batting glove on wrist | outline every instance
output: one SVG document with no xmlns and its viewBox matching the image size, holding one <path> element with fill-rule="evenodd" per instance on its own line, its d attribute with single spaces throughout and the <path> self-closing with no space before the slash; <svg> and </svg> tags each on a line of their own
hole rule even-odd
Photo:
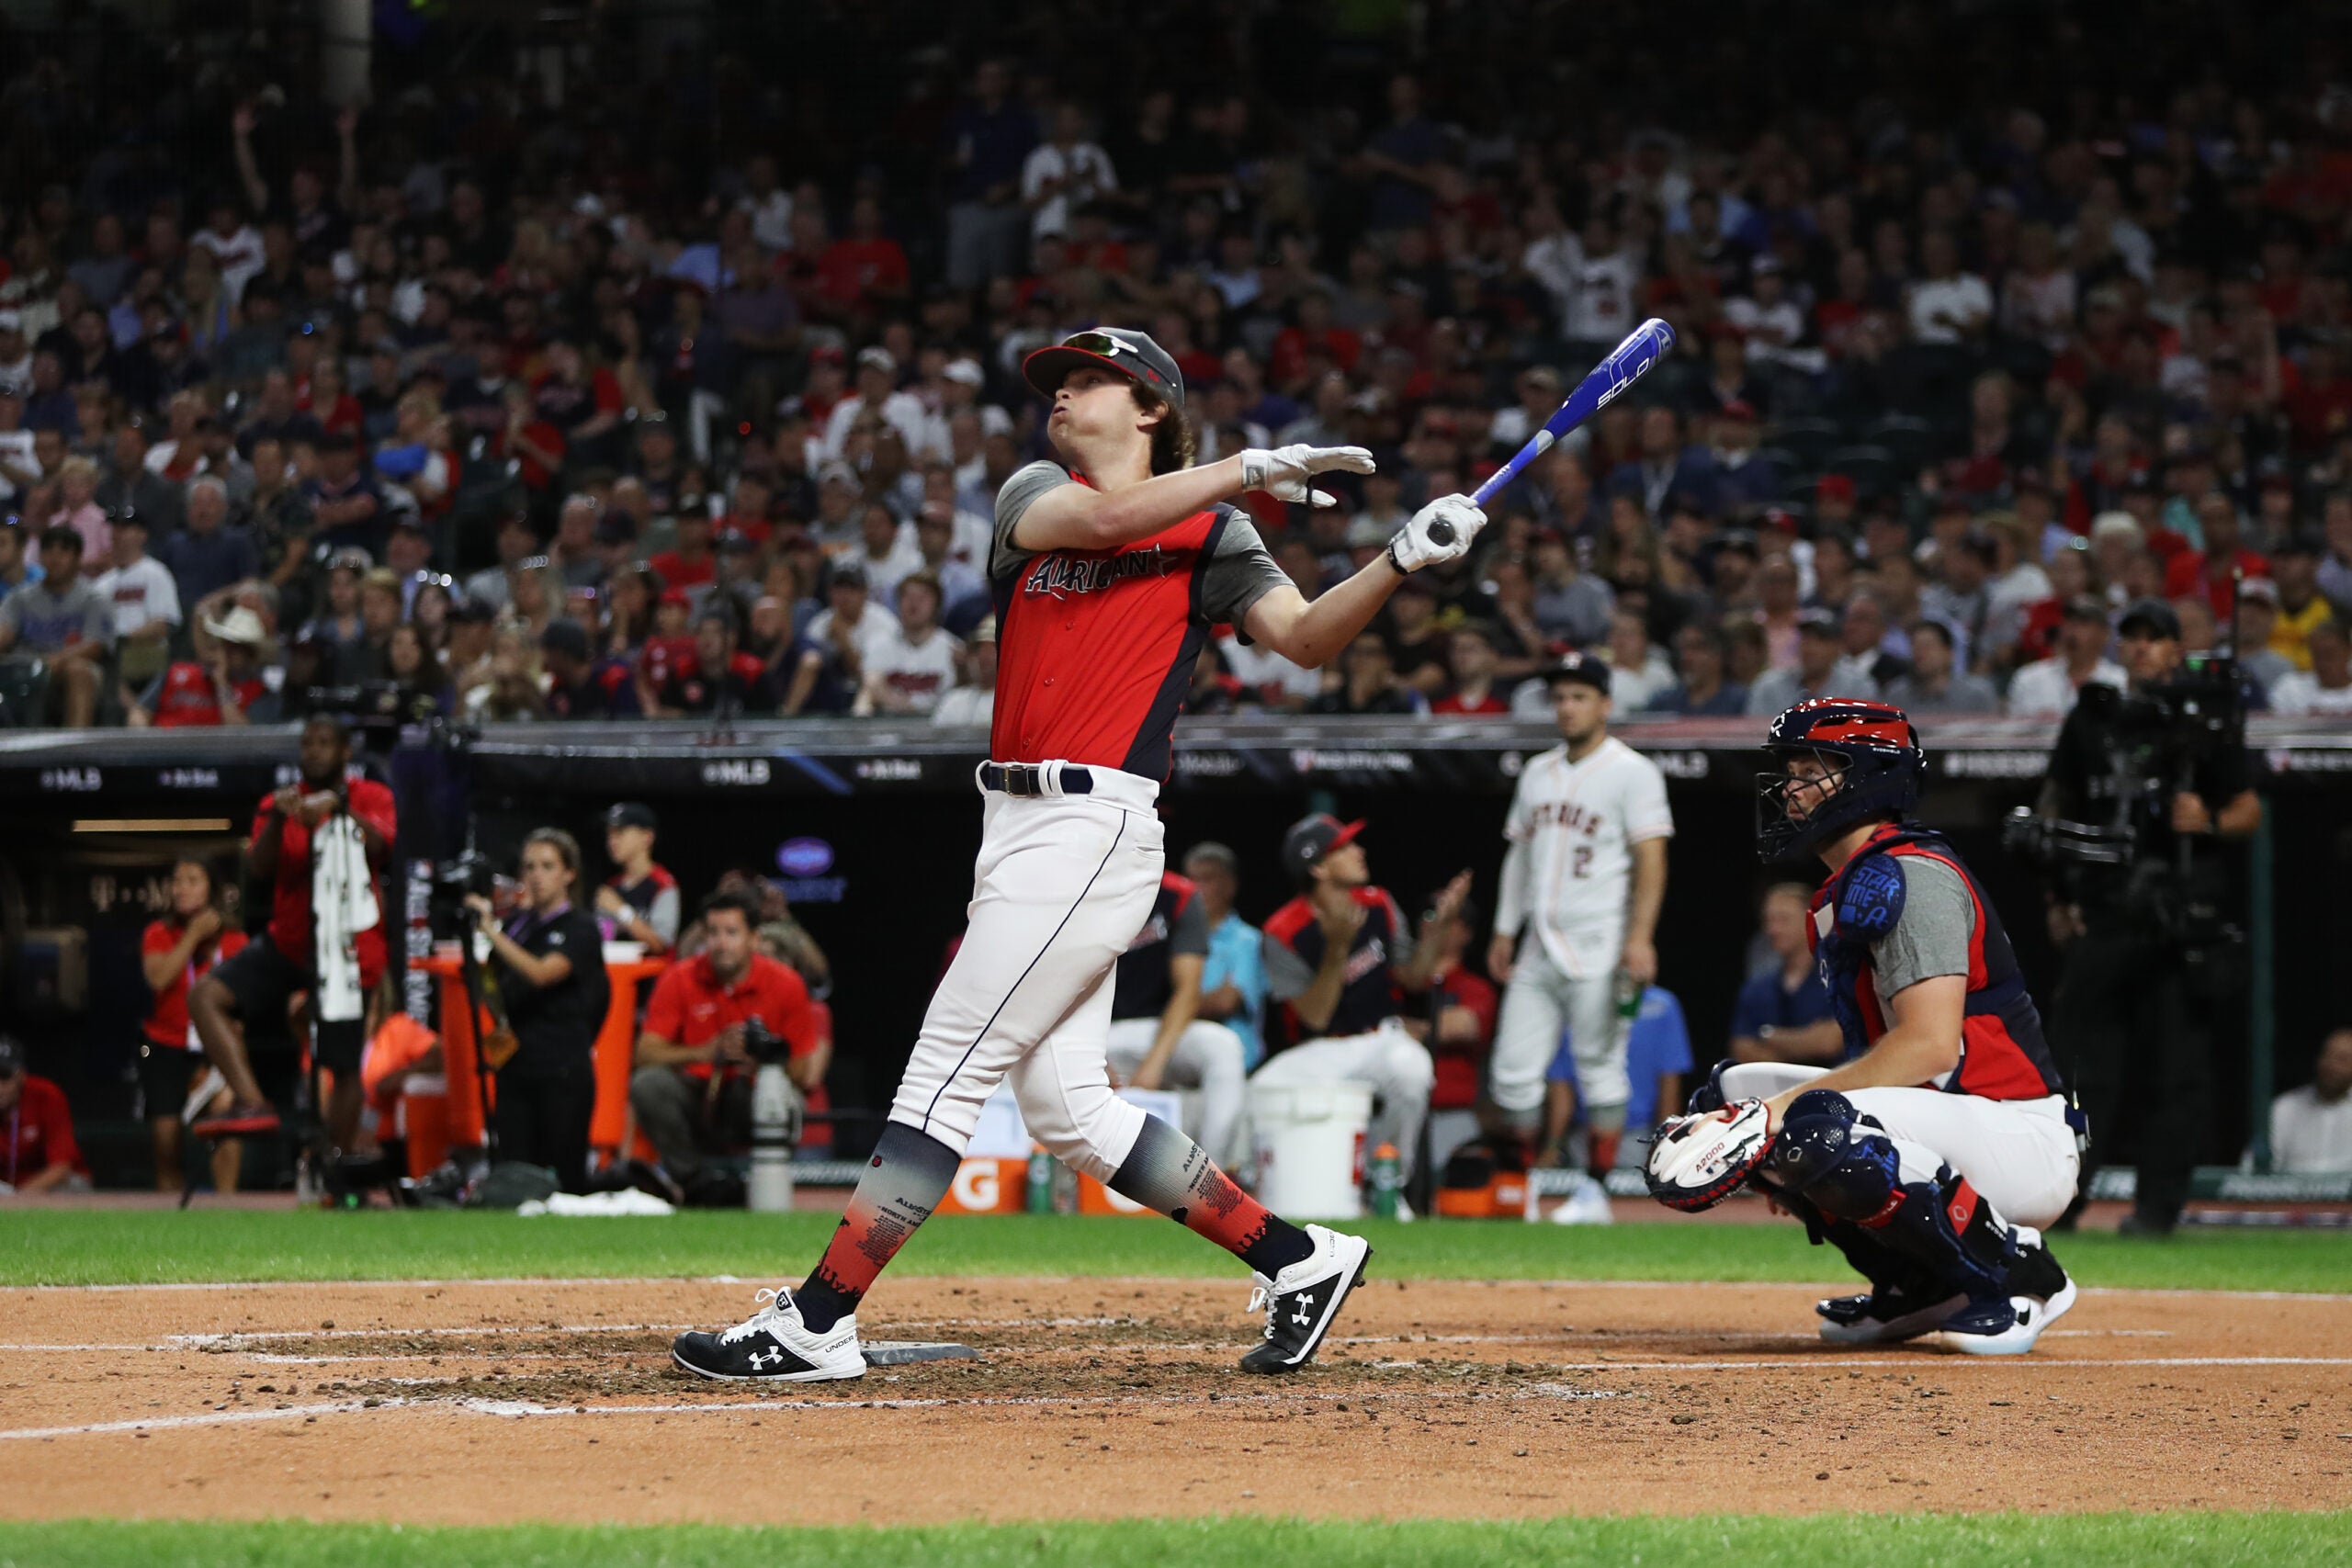
<svg viewBox="0 0 2352 1568">
<path fill-rule="evenodd" d="M 1239 453 L 1244 490 L 1262 491 L 1283 502 L 1326 508 L 1338 504 L 1334 496 L 1310 488 L 1313 475 L 1338 470 L 1367 475 L 1374 471 L 1374 461 L 1369 450 L 1354 446 L 1325 447 L 1294 445 L 1273 449 L 1247 448 Z"/>
<path fill-rule="evenodd" d="M 1467 554 L 1487 516 L 1467 496 L 1453 493 L 1431 502 L 1416 513 L 1390 540 L 1386 552 L 1392 566 L 1401 573 L 1408 573 L 1425 566 L 1454 560 Z"/>
</svg>

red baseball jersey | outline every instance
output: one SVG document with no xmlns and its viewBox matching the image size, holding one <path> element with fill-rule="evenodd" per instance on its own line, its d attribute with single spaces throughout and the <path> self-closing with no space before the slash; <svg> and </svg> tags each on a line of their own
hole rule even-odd
<svg viewBox="0 0 2352 1568">
<path fill-rule="evenodd" d="M 745 971 L 733 983 L 721 982 L 707 953 L 669 967 L 657 981 L 643 1018 L 643 1031 L 673 1044 L 690 1047 L 704 1044 L 729 1027 L 757 1016 L 772 1032 L 787 1041 L 790 1055 L 797 1057 L 817 1047 L 819 1036 L 806 984 L 792 968 L 763 954 L 752 954 Z M 677 1069 L 690 1077 L 707 1078 L 713 1069 L 709 1063 L 689 1063 Z"/>
<path fill-rule="evenodd" d="M 198 949 L 187 967 L 164 988 L 153 992 L 152 1010 L 143 1026 L 147 1039 L 161 1047 L 187 1049 L 190 1022 L 187 1003 L 193 982 L 241 951 L 248 942 L 244 931 L 225 930 Z M 186 925 L 172 919 L 153 920 L 142 933 L 141 954 L 168 953 L 179 943 Z"/>
<path fill-rule="evenodd" d="M 1200 647 L 1216 625 L 1240 626 L 1252 604 L 1286 580 L 1247 517 L 1225 504 L 1196 513 L 1156 535 L 1113 550 L 1025 551 L 1013 542 L 1013 530 L 1030 504 L 1058 485 L 1085 482 L 1054 463 L 1040 461 L 1016 471 L 1000 490 L 989 573 L 998 615 L 999 666 L 990 753 L 999 761 L 1029 762 L 1057 759 L 1163 779 L 1170 772 L 1172 727 L 1189 685 Z"/>
<path fill-rule="evenodd" d="M 291 963 L 307 970 L 313 965 L 312 943 L 311 829 L 293 816 L 276 822 L 269 811 L 270 797 L 265 795 L 255 817 L 251 841 L 257 843 L 266 832 L 281 831 L 279 860 L 272 891 L 272 913 L 266 931 L 278 952 Z M 348 781 L 348 810 L 389 841 L 397 836 L 395 799 L 387 785 L 358 776 Z M 371 987 L 384 971 L 388 956 L 386 929 L 392 916 L 385 901 L 380 865 L 371 860 L 370 871 L 376 877 L 380 919 L 376 925 L 356 933 L 355 940 L 363 987 Z"/>
</svg>

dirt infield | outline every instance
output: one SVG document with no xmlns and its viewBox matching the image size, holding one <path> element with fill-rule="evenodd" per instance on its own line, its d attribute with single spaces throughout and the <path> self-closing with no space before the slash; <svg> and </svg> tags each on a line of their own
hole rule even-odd
<svg viewBox="0 0 2352 1568">
<path fill-rule="evenodd" d="M 358 1518 L 468 1524 L 517 1519 L 837 1523 L 1248 1512 L 1379 1517 L 1849 1509 L 2345 1507 L 2352 1493 L 2352 1298 L 2093 1291 L 2025 1361 L 1976 1360 L 1933 1348 L 1836 1350 L 1813 1337 L 1806 1287 L 1377 1281 L 1356 1296 L 1315 1374 L 1274 1383 L 1232 1371 L 1253 1331 L 1244 1288 L 1188 1280 L 891 1280 L 866 1312 L 868 1338 L 962 1340 L 984 1358 L 875 1371 L 863 1380 L 766 1397 L 689 1380 L 668 1370 L 669 1335 L 742 1315 L 752 1286 L 729 1281 L 524 1281 L 1 1291 L 0 1517 L 86 1516 Z"/>
</svg>

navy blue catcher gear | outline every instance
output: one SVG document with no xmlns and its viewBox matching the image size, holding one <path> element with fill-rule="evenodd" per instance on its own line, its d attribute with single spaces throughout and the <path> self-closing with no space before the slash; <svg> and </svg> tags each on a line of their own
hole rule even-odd
<svg viewBox="0 0 2352 1568">
<path fill-rule="evenodd" d="M 1758 774 L 1757 835 L 1759 858 L 1767 862 L 1810 852 L 1864 821 L 1906 818 L 1916 807 L 1926 761 L 1915 727 L 1899 707 L 1871 700 L 1824 697 L 1804 702 L 1781 713 L 1770 725 L 1764 747 L 1777 765 L 1775 772 Z M 1790 817 L 1788 795 L 1792 781 L 1784 771 L 1789 759 L 1812 754 L 1831 765 L 1826 778 L 1808 787 L 1803 818 Z"/>
</svg>

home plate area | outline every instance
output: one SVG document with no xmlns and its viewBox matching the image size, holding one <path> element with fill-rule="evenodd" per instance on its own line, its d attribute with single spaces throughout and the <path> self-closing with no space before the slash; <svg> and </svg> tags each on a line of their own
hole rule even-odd
<svg viewBox="0 0 2352 1568">
<path fill-rule="evenodd" d="M 1936 1345 L 1839 1349 L 1815 1337 L 1809 1303 L 1828 1286 L 1377 1280 L 1354 1295 L 1314 1371 L 1274 1381 L 1235 1369 L 1261 1321 L 1243 1314 L 1247 1285 L 1160 1279 L 889 1279 L 863 1313 L 877 1366 L 854 1382 L 752 1389 L 690 1379 L 668 1364 L 673 1334 L 748 1315 L 752 1283 L 729 1280 L 418 1282 L 5 1291 L 0 1348 L 0 1516 L 288 1517 L 465 1523 L 518 1518 L 809 1523 L 1268 1512 L 1303 1516 L 1547 1516 L 1567 1512 L 2347 1506 L 2352 1488 L 2352 1298 L 2095 1291 L 2023 1360 L 1972 1359 Z"/>
</svg>

